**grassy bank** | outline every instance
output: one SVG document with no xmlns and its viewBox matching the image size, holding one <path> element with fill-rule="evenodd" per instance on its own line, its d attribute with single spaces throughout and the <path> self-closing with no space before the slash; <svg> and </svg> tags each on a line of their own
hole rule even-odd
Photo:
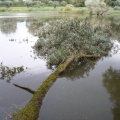
<svg viewBox="0 0 120 120">
<path fill-rule="evenodd" d="M 74 7 L 72 10 L 68 11 L 64 11 L 65 7 L 57 7 L 55 8 L 51 6 L 52 7 L 39 7 L 41 8 L 33 7 L 28 7 L 30 8 L 24 7 L 12 7 L 8 8 L 4 7 L 0 7 L 0 13 L 27 13 L 31 12 L 35 13 L 44 12 L 52 12 L 67 13 L 81 13 L 80 9 L 81 10 L 83 10 L 85 14 L 86 13 L 88 13 L 90 12 L 86 9 L 88 8 L 82 7 L 81 8 L 79 7 L 80 8 Z"/>
<path fill-rule="evenodd" d="M 65 7 L 58 7 L 54 8 L 53 6 L 48 6 L 50 7 L 39 7 L 41 8 L 33 7 L 28 7 L 30 8 L 24 7 L 12 7 L 8 8 L 4 7 L 0 7 L 0 13 L 36 13 L 43 12 L 41 13 L 46 12 L 52 12 L 67 13 L 79 13 L 80 15 L 81 11 L 79 10 L 82 10 L 84 14 L 89 14 L 89 10 L 85 7 L 75 7 L 71 10 L 69 11 L 65 11 Z M 120 11 L 119 10 L 115 10 L 112 8 L 110 8 L 108 12 L 110 14 L 120 14 Z"/>
<path fill-rule="evenodd" d="M 52 12 L 59 11 L 63 9 L 63 7 L 56 7 L 58 8 L 50 7 L 42 7 L 38 8 L 32 7 L 26 8 L 28 7 L 12 7 L 8 8 L 4 7 L 0 7 L 0 12 L 4 12 L 2 13 L 7 12 L 13 13 L 13 12 L 17 13 L 21 13 L 34 12 Z"/>
</svg>

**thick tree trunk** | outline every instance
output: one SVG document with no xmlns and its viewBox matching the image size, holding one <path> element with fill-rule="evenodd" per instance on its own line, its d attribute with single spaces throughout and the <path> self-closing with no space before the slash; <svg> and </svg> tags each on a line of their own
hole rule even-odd
<svg viewBox="0 0 120 120">
<path fill-rule="evenodd" d="M 35 92 L 32 98 L 29 102 L 24 108 L 19 111 L 13 119 L 14 120 L 37 120 L 39 114 L 39 110 L 42 104 L 42 101 L 45 96 L 45 95 L 49 89 L 56 80 L 58 78 L 59 74 L 63 72 L 66 68 L 73 60 L 75 57 L 76 56 L 72 56 L 65 61 L 65 62 L 58 66 L 58 67 L 55 72 L 50 75 L 49 76 Z"/>
<path fill-rule="evenodd" d="M 33 96 L 29 102 L 24 108 L 19 111 L 13 119 L 14 120 L 37 120 L 39 113 L 40 108 L 42 104 L 42 100 L 43 100 L 46 94 L 50 87 L 51 87 L 58 77 L 60 73 L 62 73 L 67 67 L 74 59 L 74 58 L 79 56 L 82 57 L 94 57 L 91 55 L 80 54 L 82 53 L 75 55 L 73 55 L 67 59 L 64 63 L 60 64 L 57 69 L 56 69 L 54 73 L 50 74 L 48 77 L 42 84 L 35 92 Z"/>
</svg>

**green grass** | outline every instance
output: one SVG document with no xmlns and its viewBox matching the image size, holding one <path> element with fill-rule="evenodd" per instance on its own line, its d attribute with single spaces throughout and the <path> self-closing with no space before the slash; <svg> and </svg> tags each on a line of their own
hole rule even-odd
<svg viewBox="0 0 120 120">
<path fill-rule="evenodd" d="M 59 10 L 64 8 L 62 7 L 58 7 L 54 9 L 53 7 L 39 7 L 41 8 L 33 7 L 28 7 L 30 8 L 24 7 L 12 7 L 8 8 L 4 7 L 0 7 L 0 12 L 8 12 L 13 13 L 13 12 L 17 13 L 21 13 L 34 12 L 50 12 L 59 11 Z"/>
<path fill-rule="evenodd" d="M 58 7 L 54 8 L 53 6 L 47 6 L 49 7 L 46 6 L 44 7 L 39 7 L 41 8 L 33 7 L 28 8 L 26 7 L 12 7 L 8 8 L 4 7 L 0 7 L 0 13 L 36 13 L 43 12 L 41 13 L 46 12 L 58 12 L 62 13 L 63 12 L 64 14 L 64 7 Z M 108 14 L 112 14 L 110 13 L 115 14 L 120 14 L 120 11 L 116 10 L 115 10 L 112 8 L 110 8 L 110 11 L 109 9 Z M 89 11 L 86 7 L 82 7 L 80 8 L 79 6 L 80 9 L 84 10 L 84 14 L 88 14 L 89 12 Z M 74 13 L 74 11 L 78 10 L 78 7 L 74 7 L 73 9 L 75 9 L 73 11 L 69 12 L 66 13 Z"/>
<path fill-rule="evenodd" d="M 111 9 L 107 12 L 115 14 L 120 14 L 120 10 L 114 10 L 114 8 L 109 8 Z"/>
<path fill-rule="evenodd" d="M 0 12 L 4 12 L 7 13 L 5 12 L 10 13 L 8 12 L 13 13 L 23 13 L 34 12 L 32 13 L 36 12 L 34 13 L 39 12 L 59 12 L 63 10 L 65 8 L 63 7 L 58 7 L 54 8 L 53 6 L 48 6 L 50 7 L 39 7 L 41 8 L 33 7 L 28 7 L 30 8 L 24 7 L 12 7 L 8 8 L 4 7 L 0 7 Z M 83 10 L 88 13 L 89 11 L 85 8 L 87 7 L 82 7 Z M 77 10 L 79 8 L 75 7 L 74 10 Z M 73 13 L 72 11 L 71 13 Z"/>
</svg>

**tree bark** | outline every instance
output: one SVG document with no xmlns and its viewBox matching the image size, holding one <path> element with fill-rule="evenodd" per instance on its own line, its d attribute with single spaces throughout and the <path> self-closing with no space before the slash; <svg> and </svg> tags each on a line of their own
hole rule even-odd
<svg viewBox="0 0 120 120">
<path fill-rule="evenodd" d="M 32 94 L 36 93 L 35 92 L 35 91 L 27 87 L 21 86 L 14 83 L 13 84 L 13 85 L 22 89 L 27 91 Z"/>
<path fill-rule="evenodd" d="M 29 102 L 24 108 L 19 111 L 13 119 L 14 120 L 37 120 L 39 113 L 40 108 L 42 104 L 42 102 L 46 94 L 49 89 L 53 84 L 56 80 L 60 74 L 61 73 L 65 70 L 70 63 L 74 60 L 74 58 L 79 56 L 82 57 L 94 57 L 93 55 L 89 55 L 81 54 L 82 53 L 79 54 L 70 56 L 64 63 L 60 64 L 56 70 L 54 71 L 56 72 L 54 72 L 48 76 L 48 77 L 42 84 L 35 92 L 33 96 Z"/>
</svg>

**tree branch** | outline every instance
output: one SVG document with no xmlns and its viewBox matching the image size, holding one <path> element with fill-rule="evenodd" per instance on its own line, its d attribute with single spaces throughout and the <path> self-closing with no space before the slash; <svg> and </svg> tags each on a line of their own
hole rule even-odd
<svg viewBox="0 0 120 120">
<path fill-rule="evenodd" d="M 13 119 L 14 120 L 37 120 L 39 113 L 40 108 L 42 104 L 42 102 L 46 94 L 49 89 L 57 79 L 61 72 L 62 73 L 75 58 L 76 57 L 86 57 L 90 58 L 91 57 L 95 57 L 92 55 L 88 55 L 80 53 L 76 55 L 71 55 L 66 61 L 59 65 L 57 69 L 54 71 L 56 72 L 54 72 L 48 76 L 48 77 L 42 84 L 35 92 L 33 96 L 29 102 L 24 108 L 19 111 Z"/>
<path fill-rule="evenodd" d="M 13 85 L 20 88 L 29 92 L 30 93 L 34 94 L 35 92 L 35 91 L 27 87 L 25 87 L 18 85 L 14 83 L 13 84 Z"/>
</svg>

